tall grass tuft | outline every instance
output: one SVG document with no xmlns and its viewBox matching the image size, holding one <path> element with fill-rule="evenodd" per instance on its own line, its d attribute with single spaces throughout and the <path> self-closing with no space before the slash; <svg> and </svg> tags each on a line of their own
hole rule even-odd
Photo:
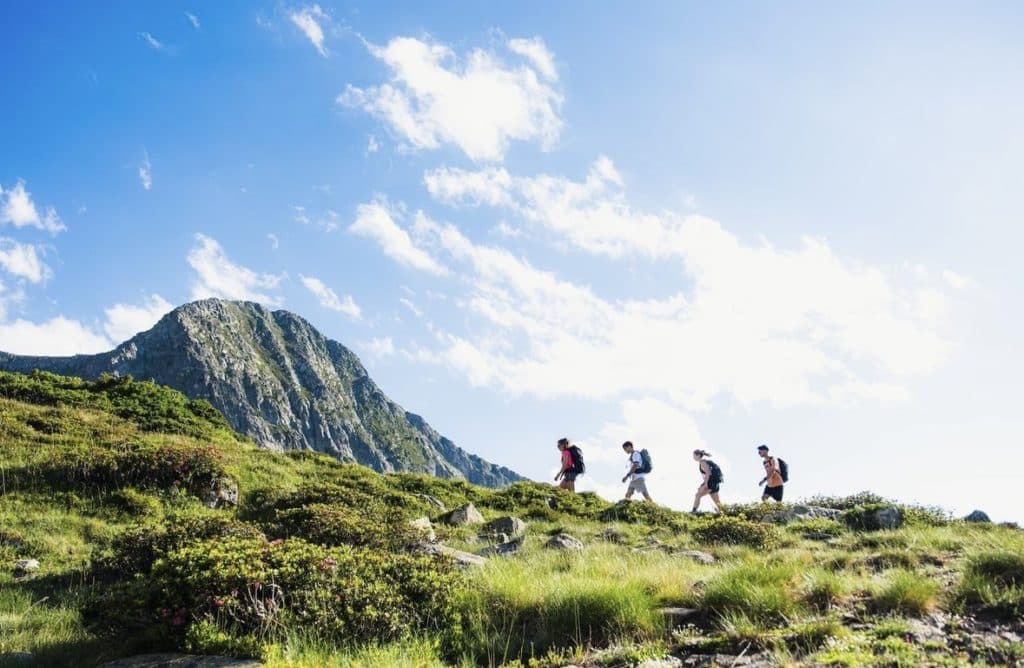
<svg viewBox="0 0 1024 668">
<path fill-rule="evenodd" d="M 881 583 L 871 589 L 871 602 L 875 609 L 882 612 L 892 612 L 914 616 L 920 616 L 932 610 L 937 605 L 940 586 L 938 582 L 921 574 L 905 570 L 897 569 L 890 572 Z"/>
</svg>

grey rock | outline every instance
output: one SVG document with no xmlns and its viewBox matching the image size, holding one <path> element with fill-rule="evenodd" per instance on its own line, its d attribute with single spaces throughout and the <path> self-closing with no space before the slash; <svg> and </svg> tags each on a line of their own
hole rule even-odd
<svg viewBox="0 0 1024 668">
<path fill-rule="evenodd" d="M 702 564 L 713 564 L 716 560 L 714 556 L 708 553 L 696 550 L 688 550 L 677 553 L 680 556 L 685 557 Z"/>
<path fill-rule="evenodd" d="M 149 654 L 125 658 L 102 664 L 101 668 L 258 668 L 263 665 L 262 662 L 250 659 L 239 659 L 223 656 L 203 656 L 168 653 L 164 654 Z"/>
<path fill-rule="evenodd" d="M 990 523 L 991 521 L 988 515 L 984 512 L 980 510 L 974 510 L 963 519 L 967 522 L 978 523 Z"/>
<path fill-rule="evenodd" d="M 627 534 L 623 531 L 615 527 L 607 527 L 600 533 L 600 538 L 604 541 L 617 544 L 621 544 L 625 542 L 627 538 Z"/>
<path fill-rule="evenodd" d="M 874 511 L 871 522 L 875 528 L 883 530 L 889 530 L 899 528 L 903 521 L 902 514 L 898 508 L 894 507 L 884 507 Z"/>
<path fill-rule="evenodd" d="M 699 610 L 690 608 L 676 607 L 668 607 L 659 609 L 659 613 L 665 618 L 666 622 L 670 628 L 677 628 L 689 624 L 700 618 L 701 614 Z"/>
<path fill-rule="evenodd" d="M 523 547 L 525 540 L 525 536 L 521 536 L 487 547 L 477 552 L 479 556 L 487 557 L 494 556 L 510 556 L 519 552 Z"/>
<path fill-rule="evenodd" d="M 561 533 L 550 538 L 545 546 L 549 548 L 567 550 L 581 550 L 585 547 L 582 542 L 576 538 L 566 533 Z"/>
<path fill-rule="evenodd" d="M 485 531 L 497 534 L 505 534 L 512 537 L 523 535 L 526 532 L 527 524 L 517 517 L 511 516 L 505 516 L 487 522 L 483 527 Z"/>
<path fill-rule="evenodd" d="M 420 532 L 424 540 L 432 543 L 436 541 L 436 535 L 429 518 L 425 517 L 409 520 L 409 525 Z"/>
<path fill-rule="evenodd" d="M 471 502 L 452 511 L 445 516 L 444 521 L 450 524 L 458 526 L 468 524 L 481 524 L 485 521 L 482 515 Z"/>
<path fill-rule="evenodd" d="M 660 658 L 653 658 L 647 659 L 637 664 L 637 668 L 682 668 L 683 664 L 682 660 L 673 656 L 667 656 Z"/>
<path fill-rule="evenodd" d="M 814 519 L 824 519 L 839 520 L 842 514 L 840 510 L 815 506 L 809 506 L 797 504 L 767 514 L 762 518 L 762 522 L 767 523 L 786 524 L 790 522 Z"/>
<path fill-rule="evenodd" d="M 425 543 L 420 545 L 420 551 L 427 554 L 440 555 L 446 556 L 452 558 L 460 567 L 481 566 L 486 563 L 486 558 L 480 556 L 465 552 L 440 544 Z"/>
<path fill-rule="evenodd" d="M 22 559 L 15 562 L 13 573 L 14 579 L 20 581 L 34 578 L 39 570 L 40 566 L 38 559 Z"/>
<path fill-rule="evenodd" d="M 203 502 L 208 508 L 215 509 L 237 506 L 238 502 L 239 490 L 237 482 L 227 476 L 223 476 L 212 481 L 210 488 L 206 490 L 202 498 Z"/>
<path fill-rule="evenodd" d="M 343 461 L 361 463 L 381 472 L 408 471 L 459 479 L 496 488 L 523 478 L 516 473 L 471 455 L 437 433 L 419 416 L 406 411 L 385 396 L 369 376 L 357 357 L 340 343 L 326 338 L 305 320 L 285 310 L 272 311 L 256 303 L 209 299 L 183 305 L 164 316 L 155 326 L 106 353 L 65 357 L 35 357 L 0 353 L 0 370 L 28 373 L 37 369 L 94 380 L 103 373 L 126 375 L 167 385 L 194 399 L 205 399 L 222 413 L 233 428 L 269 450 L 317 450 Z"/>
</svg>

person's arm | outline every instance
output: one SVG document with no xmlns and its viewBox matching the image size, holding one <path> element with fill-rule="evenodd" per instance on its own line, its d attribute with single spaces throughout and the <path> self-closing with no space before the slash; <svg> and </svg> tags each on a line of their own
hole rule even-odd
<svg viewBox="0 0 1024 668">
<path fill-rule="evenodd" d="M 758 485 L 764 485 L 767 483 L 770 473 L 768 472 L 768 466 L 767 461 L 766 459 L 765 465 L 766 469 L 766 474 L 764 478 L 760 481 L 759 481 Z"/>
<path fill-rule="evenodd" d="M 630 469 L 626 476 L 623 477 L 622 482 L 624 482 L 628 479 L 636 472 L 638 464 L 633 458 L 633 454 L 630 457 Z"/>
</svg>

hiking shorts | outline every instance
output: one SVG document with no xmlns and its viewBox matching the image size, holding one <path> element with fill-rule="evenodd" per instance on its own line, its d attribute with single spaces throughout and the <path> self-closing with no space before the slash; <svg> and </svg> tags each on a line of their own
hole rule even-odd
<svg viewBox="0 0 1024 668">
<path fill-rule="evenodd" d="M 562 474 L 562 479 L 567 481 L 574 482 L 579 474 L 574 471 L 567 471 Z"/>
<path fill-rule="evenodd" d="M 771 498 L 779 502 L 783 502 L 783 485 L 773 487 L 765 487 L 764 492 L 764 496 Z"/>
<path fill-rule="evenodd" d="M 721 480 L 709 479 L 707 483 L 707 488 L 710 493 L 718 493 L 720 490 Z"/>
<path fill-rule="evenodd" d="M 649 495 L 645 483 L 645 479 L 641 478 L 639 479 L 634 479 L 630 480 L 627 489 L 627 494 L 638 492 L 644 495 Z"/>
</svg>

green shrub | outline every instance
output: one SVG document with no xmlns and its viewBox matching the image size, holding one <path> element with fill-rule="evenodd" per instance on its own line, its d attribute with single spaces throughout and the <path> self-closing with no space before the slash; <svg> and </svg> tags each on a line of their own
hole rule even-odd
<svg viewBox="0 0 1024 668">
<path fill-rule="evenodd" d="M 846 527 L 838 522 L 834 520 L 823 518 L 812 518 L 814 519 L 799 520 L 793 521 L 786 525 L 786 531 L 792 533 L 804 536 L 812 534 L 825 535 L 835 537 L 839 536 L 846 532 Z"/>
<path fill-rule="evenodd" d="M 976 608 L 999 617 L 1012 618 L 1024 615 L 1024 554 L 1007 551 L 997 551 L 991 553 L 974 555 L 968 559 L 960 582 L 954 592 L 953 599 L 956 606 L 962 609 L 968 607 Z"/>
<path fill-rule="evenodd" d="M 848 577 L 829 570 L 821 569 L 816 569 L 804 574 L 804 598 L 809 604 L 822 611 L 828 610 L 834 605 L 842 601 L 850 592 L 850 587 Z"/>
<path fill-rule="evenodd" d="M 883 505 L 891 503 L 889 500 L 874 493 L 866 491 L 863 491 L 856 494 L 845 496 L 827 496 L 821 495 L 815 496 L 807 500 L 807 505 L 823 507 L 838 510 L 847 510 L 855 508 L 859 506 L 876 505 Z"/>
<path fill-rule="evenodd" d="M 892 503 L 872 503 L 853 507 L 844 511 L 842 515 L 843 521 L 851 528 L 855 530 L 867 531 L 878 530 L 881 528 L 878 523 L 876 517 L 877 511 L 892 508 L 899 508 Z"/>
<path fill-rule="evenodd" d="M 598 520 L 605 522 L 620 522 L 634 524 L 641 524 L 678 530 L 683 524 L 682 514 L 652 503 L 621 500 L 613 505 L 609 506 L 599 513 Z"/>
<path fill-rule="evenodd" d="M 930 611 L 935 607 L 940 590 L 940 586 L 935 580 L 917 573 L 900 569 L 891 571 L 882 583 L 874 587 L 870 593 L 872 606 L 876 610 L 882 612 L 892 612 L 915 616 L 920 616 Z"/>
<path fill-rule="evenodd" d="M 704 544 L 741 545 L 759 549 L 767 549 L 777 544 L 779 536 L 778 530 L 772 526 L 743 519 L 739 517 L 724 516 L 702 517 L 694 525 L 691 530 L 695 538 Z"/>
<path fill-rule="evenodd" d="M 357 548 L 316 546 L 299 539 L 268 542 L 260 539 L 231 537 L 193 543 L 170 553 L 153 565 L 150 610 L 172 630 L 182 631 L 196 622 L 212 622 L 231 636 L 283 637 L 288 629 L 302 629 L 313 636 L 345 643 L 388 641 L 420 632 L 436 632 L 460 627 L 460 619 L 451 601 L 460 578 L 449 560 L 425 556 L 399 555 Z"/>
<path fill-rule="evenodd" d="M 348 507 L 324 504 L 312 504 L 307 506 L 278 511 L 275 521 L 266 526 L 268 535 L 273 538 L 300 537 L 309 542 L 328 546 L 349 545 L 404 551 L 422 539 L 422 532 L 410 526 L 402 511 L 376 504 L 370 508 L 354 509 Z"/>
<path fill-rule="evenodd" d="M 554 519 L 557 515 L 564 514 L 587 519 L 593 519 L 612 506 L 592 492 L 572 493 L 550 485 L 528 481 L 519 481 L 499 490 L 480 502 L 483 507 L 526 516 L 545 519 Z"/>
</svg>

